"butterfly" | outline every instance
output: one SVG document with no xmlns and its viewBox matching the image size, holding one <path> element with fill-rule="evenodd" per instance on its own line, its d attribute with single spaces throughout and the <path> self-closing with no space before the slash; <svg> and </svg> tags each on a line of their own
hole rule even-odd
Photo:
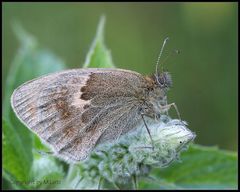
<svg viewBox="0 0 240 192">
<path fill-rule="evenodd" d="M 150 136 L 151 137 L 145 118 L 152 119 L 159 119 L 161 115 L 167 112 L 172 105 L 177 109 L 175 103 L 167 104 L 167 92 L 172 84 L 171 75 L 167 72 L 160 72 L 156 69 L 156 73 L 152 76 L 144 76 L 136 72 L 122 69 L 91 68 L 85 69 L 73 69 L 46 75 L 27 82 L 18 87 L 13 93 L 11 99 L 11 104 L 14 111 L 23 124 L 39 136 L 43 142 L 51 147 L 55 155 L 69 162 L 76 162 L 85 160 L 96 146 L 103 143 L 116 140 L 130 131 L 134 130 L 141 125 L 145 125 Z"/>
</svg>

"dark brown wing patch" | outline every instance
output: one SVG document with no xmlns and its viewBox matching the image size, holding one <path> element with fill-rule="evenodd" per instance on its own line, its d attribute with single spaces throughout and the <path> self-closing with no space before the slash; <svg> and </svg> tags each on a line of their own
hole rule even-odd
<svg viewBox="0 0 240 192">
<path fill-rule="evenodd" d="M 118 71 L 114 73 L 113 72 L 103 73 L 92 73 L 89 75 L 89 79 L 87 81 L 86 85 L 81 88 L 82 96 L 81 94 L 81 99 L 85 100 L 89 100 L 101 96 L 114 97 L 114 98 L 122 96 L 125 97 L 132 97 L 137 93 L 138 89 L 135 89 L 140 86 L 144 85 L 144 79 L 139 78 L 137 75 L 128 75 L 124 72 Z"/>
</svg>

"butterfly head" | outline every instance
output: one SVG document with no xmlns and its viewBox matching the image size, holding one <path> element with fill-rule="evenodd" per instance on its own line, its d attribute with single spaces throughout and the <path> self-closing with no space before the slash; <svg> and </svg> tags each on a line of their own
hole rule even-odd
<svg viewBox="0 0 240 192">
<path fill-rule="evenodd" d="M 165 89 L 165 88 L 167 89 L 171 87 L 172 87 L 172 80 L 171 76 L 169 72 L 161 72 L 163 73 L 159 73 L 155 74 L 155 82 L 161 89 Z"/>
</svg>

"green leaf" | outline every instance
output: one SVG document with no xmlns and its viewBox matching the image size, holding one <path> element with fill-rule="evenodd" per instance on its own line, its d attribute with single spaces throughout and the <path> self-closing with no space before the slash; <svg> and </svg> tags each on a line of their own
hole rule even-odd
<svg viewBox="0 0 240 192">
<path fill-rule="evenodd" d="M 84 64 L 83 67 L 86 68 L 114 68 L 114 66 L 111 55 L 110 51 L 107 49 L 104 43 L 104 30 L 105 18 L 106 17 L 102 16 L 99 23 L 96 36 L 88 53 Z"/>
<path fill-rule="evenodd" d="M 26 151 L 31 151 L 31 146 L 26 146 L 22 143 L 22 139 L 9 122 L 7 122 L 4 118 L 2 122 L 3 131 L 3 135 L 2 139 L 3 145 L 3 168 L 5 172 L 6 175 L 8 175 L 7 180 L 11 183 L 15 184 L 16 181 L 22 181 L 29 180 L 29 173 L 31 168 L 32 160 L 26 153 Z"/>
<path fill-rule="evenodd" d="M 3 189 L 26 189 L 26 187 L 24 187 L 21 183 L 17 182 L 16 178 L 9 173 L 8 173 L 4 168 L 2 172 L 3 178 L 2 182 L 3 184 Z"/>
<path fill-rule="evenodd" d="M 237 154 L 233 152 L 224 151 L 219 149 L 215 147 L 206 147 L 198 145 L 192 145 L 187 151 L 182 153 L 181 158 L 182 163 L 175 163 L 171 166 L 165 169 L 153 169 L 152 175 L 157 180 L 152 183 L 158 183 L 159 188 L 172 189 L 237 189 Z M 147 183 L 141 182 L 140 186 L 145 189 L 151 187 L 151 184 Z"/>
<path fill-rule="evenodd" d="M 63 168 L 60 164 L 58 164 L 55 158 L 50 156 L 42 155 L 44 156 L 38 156 L 38 158 L 34 158 L 34 160 L 31 171 L 30 175 L 34 182 L 31 183 L 31 187 L 33 188 L 40 189 L 53 189 L 55 188 L 62 183 L 62 181 L 65 175 Z"/>
</svg>

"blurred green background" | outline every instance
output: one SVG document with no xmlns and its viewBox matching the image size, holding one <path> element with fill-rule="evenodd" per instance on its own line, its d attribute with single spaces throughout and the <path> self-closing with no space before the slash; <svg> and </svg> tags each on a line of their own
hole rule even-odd
<svg viewBox="0 0 240 192">
<path fill-rule="evenodd" d="M 171 72 L 173 77 L 173 87 L 169 92 L 168 101 L 176 103 L 183 119 L 189 123 L 189 128 L 197 134 L 196 143 L 210 146 L 216 145 L 223 149 L 237 150 L 237 57 L 237 3 L 3 3 L 3 82 L 3 90 L 9 68 L 17 51 L 19 44 L 13 32 L 12 27 L 13 22 L 17 21 L 31 34 L 36 37 L 41 46 L 49 49 L 63 60 L 69 68 L 76 68 L 82 66 L 95 34 L 100 15 L 106 15 L 105 40 L 107 47 L 111 50 L 113 61 L 117 67 L 136 71 L 143 74 L 150 74 L 154 72 L 156 60 L 164 38 L 168 36 L 170 40 L 163 53 L 162 62 L 173 49 L 179 49 L 181 54 L 171 56 L 166 62 L 164 68 Z M 172 117 L 177 117 L 173 108 L 170 113 Z"/>
</svg>

